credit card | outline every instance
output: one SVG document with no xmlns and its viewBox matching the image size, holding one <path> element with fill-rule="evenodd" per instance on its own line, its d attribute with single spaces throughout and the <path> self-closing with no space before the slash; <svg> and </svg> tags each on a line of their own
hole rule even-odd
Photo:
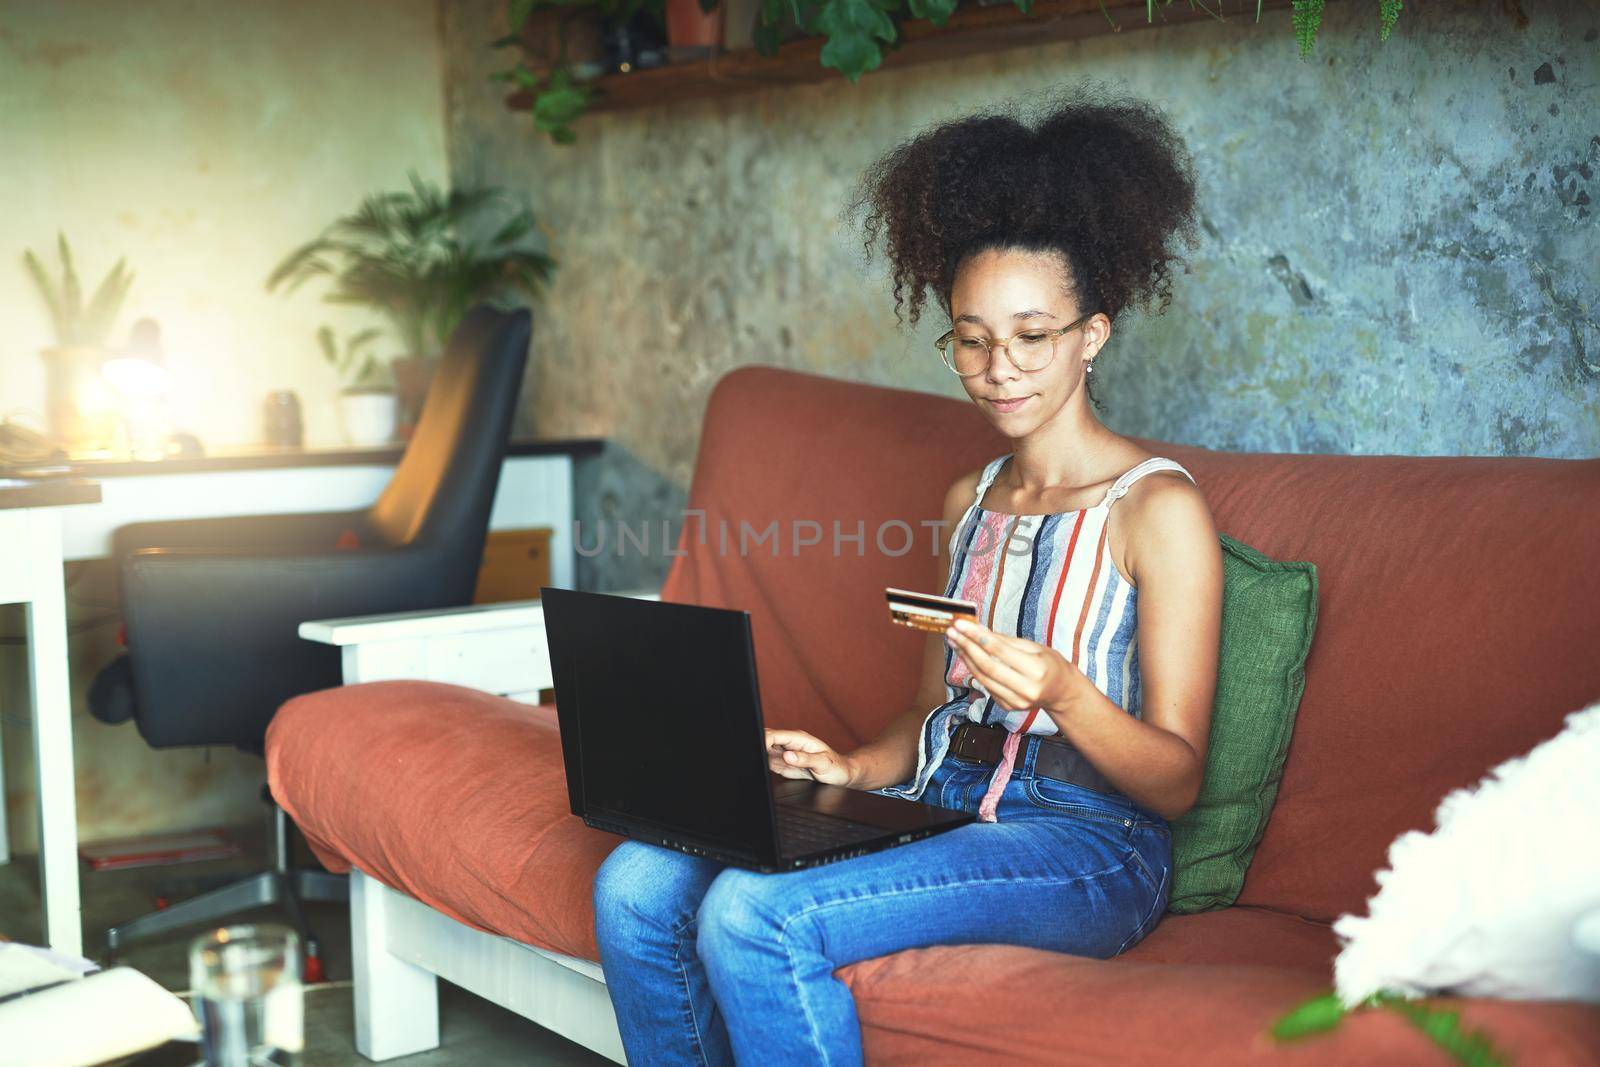
<svg viewBox="0 0 1600 1067">
<path fill-rule="evenodd" d="M 886 594 L 892 622 L 921 630 L 941 633 L 960 616 L 976 621 L 978 612 L 977 604 L 967 601 L 886 586 Z"/>
</svg>

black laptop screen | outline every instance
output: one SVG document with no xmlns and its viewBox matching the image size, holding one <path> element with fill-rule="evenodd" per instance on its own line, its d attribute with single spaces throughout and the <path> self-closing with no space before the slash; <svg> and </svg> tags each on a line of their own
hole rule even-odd
<svg viewBox="0 0 1600 1067">
<path fill-rule="evenodd" d="M 571 592 L 558 604 L 546 603 L 553 656 L 570 669 L 558 672 L 556 697 L 558 708 L 570 699 L 578 727 L 584 806 L 591 816 L 616 815 L 712 844 L 765 856 L 772 850 L 771 805 L 745 613 Z"/>
</svg>

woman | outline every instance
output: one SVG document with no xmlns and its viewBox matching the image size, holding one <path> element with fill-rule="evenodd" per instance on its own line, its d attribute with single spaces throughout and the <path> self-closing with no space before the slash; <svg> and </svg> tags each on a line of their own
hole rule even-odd
<svg viewBox="0 0 1600 1067">
<path fill-rule="evenodd" d="M 976 811 L 979 821 L 915 843 L 828 865 L 784 874 L 759 874 L 635 841 L 623 842 L 599 869 L 594 892 L 601 960 L 630 1063 L 853 1064 L 863 1058 L 854 1001 L 834 969 L 911 946 L 1001 942 L 1105 958 L 1138 943 L 1162 916 L 1171 888 L 1169 822 L 1195 803 L 1204 765 L 1219 643 L 1222 567 L 1218 538 L 1205 500 L 1184 469 L 1104 427 L 1090 410 L 1092 372 L 1121 310 L 1159 293 L 1166 309 L 1173 237 L 1193 235 L 1194 184 L 1182 142 L 1150 106 L 1102 101 L 1082 89 L 1057 103 L 1033 126 L 1004 115 L 973 116 L 937 127 L 889 153 L 862 180 L 868 247 L 886 234 L 898 310 L 909 290 L 913 325 L 930 288 L 952 318 L 939 355 L 1013 450 L 950 486 L 943 513 L 953 532 L 935 576 L 946 594 L 977 601 L 980 622 L 929 638 L 917 700 L 874 741 L 846 754 L 801 730 L 768 729 L 769 763 L 776 773 Z"/>
</svg>

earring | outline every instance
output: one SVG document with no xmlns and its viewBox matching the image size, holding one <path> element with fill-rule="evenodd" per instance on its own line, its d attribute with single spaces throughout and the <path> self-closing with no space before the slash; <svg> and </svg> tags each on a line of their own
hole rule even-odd
<svg viewBox="0 0 1600 1067">
<path fill-rule="evenodd" d="M 1093 369 L 1092 361 L 1086 361 L 1085 373 L 1091 373 Z"/>
</svg>

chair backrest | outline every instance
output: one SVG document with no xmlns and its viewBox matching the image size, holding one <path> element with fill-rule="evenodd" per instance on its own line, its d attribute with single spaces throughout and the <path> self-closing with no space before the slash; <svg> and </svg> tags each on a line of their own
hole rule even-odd
<svg viewBox="0 0 1600 1067">
<path fill-rule="evenodd" d="M 1559 730 L 1565 715 L 1600 697 L 1600 568 L 1600 460 L 1230 453 L 1140 439 L 1141 446 L 1184 464 L 1205 494 L 1219 529 L 1276 558 L 1313 561 L 1319 568 L 1320 610 L 1300 711 L 1277 801 L 1239 901 L 1322 919 L 1363 908 L 1390 841 L 1406 828 L 1427 827 L 1443 795 Z M 662 599 L 749 610 L 768 724 L 806 729 L 841 747 L 872 738 L 914 697 L 922 636 L 887 622 L 883 586 L 939 591 L 931 531 L 951 481 L 1012 449 L 969 402 L 765 367 L 744 367 L 719 381 L 708 404 L 688 506 L 706 515 L 686 521 Z M 894 519 L 916 534 L 913 550 L 894 556 L 907 536 Z M 776 519 L 778 542 L 754 540 Z M 821 543 L 794 551 L 795 535 Z M 741 522 L 753 532 L 740 553 Z"/>
<path fill-rule="evenodd" d="M 506 313 L 481 305 L 470 310 L 452 336 L 433 379 L 417 425 L 396 472 L 367 517 L 370 528 L 391 545 L 452 546 L 459 550 L 454 561 L 469 592 L 481 561 L 483 540 L 519 396 L 531 328 L 531 315 L 524 309 Z"/>
<path fill-rule="evenodd" d="M 471 603 L 527 353 L 531 316 L 525 309 L 507 314 L 481 306 L 471 310 L 453 336 L 430 389 L 418 426 L 390 483 L 364 520 L 371 542 L 354 552 L 337 551 L 330 542 L 310 550 L 320 562 L 284 564 L 283 580 L 252 587 L 248 597 L 210 595 L 231 573 L 275 567 L 272 554 L 257 558 L 248 544 L 160 579 L 147 576 L 136 552 L 123 567 L 123 604 L 128 631 L 135 718 L 140 732 L 153 747 L 224 743 L 259 752 L 266 726 L 277 706 L 294 695 L 339 684 L 339 651 L 300 639 L 296 626 L 306 619 L 445 608 Z M 190 538 L 208 536 L 204 523 L 194 525 Z M 173 538 L 182 538 L 187 522 L 171 528 Z"/>
</svg>

